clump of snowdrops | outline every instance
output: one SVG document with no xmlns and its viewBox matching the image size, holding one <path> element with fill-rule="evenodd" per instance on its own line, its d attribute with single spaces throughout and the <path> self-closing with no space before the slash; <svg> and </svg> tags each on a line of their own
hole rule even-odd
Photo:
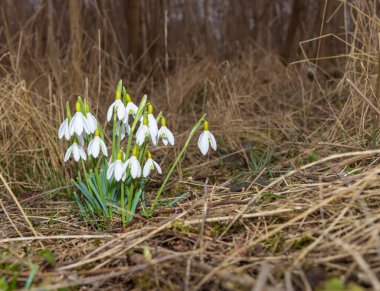
<svg viewBox="0 0 380 291">
<path fill-rule="evenodd" d="M 162 182 L 161 186 L 152 199 L 148 208 L 146 201 L 146 192 L 150 174 L 155 171 L 162 175 L 161 167 L 153 157 L 152 150 L 161 142 L 166 146 L 173 146 L 175 142 L 174 136 L 166 124 L 166 120 L 161 112 L 155 116 L 153 107 L 147 100 L 147 95 L 143 96 L 138 106 L 133 101 L 120 80 L 116 90 L 115 100 L 110 106 L 107 113 L 107 121 L 111 126 L 110 130 L 103 128 L 92 113 L 88 102 L 79 97 L 75 104 L 75 114 L 71 113 L 69 103 L 66 103 L 66 118 L 62 123 L 58 132 L 58 138 L 67 140 L 68 147 L 64 157 L 64 162 L 68 162 L 70 158 L 74 158 L 76 170 L 76 178 L 71 180 L 77 190 L 73 194 L 82 216 L 85 220 L 96 219 L 102 219 L 111 220 L 117 214 L 124 225 L 131 222 L 138 208 L 143 216 L 150 216 L 158 207 L 167 206 L 183 197 L 183 195 L 179 195 L 170 203 L 160 198 L 165 186 L 178 163 L 184 154 L 197 130 L 203 123 L 204 129 L 198 139 L 198 146 L 202 154 L 206 155 L 210 147 L 216 151 L 217 145 L 216 140 L 208 128 L 208 123 L 203 115 L 194 126 L 180 152 L 174 161 Z M 106 145 L 110 142 L 110 146 Z"/>
</svg>

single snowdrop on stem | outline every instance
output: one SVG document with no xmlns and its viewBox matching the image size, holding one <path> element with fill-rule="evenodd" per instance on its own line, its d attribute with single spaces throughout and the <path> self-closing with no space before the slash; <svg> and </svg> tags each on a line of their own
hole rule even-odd
<svg viewBox="0 0 380 291">
<path fill-rule="evenodd" d="M 83 113 L 81 111 L 81 104 L 79 100 L 75 103 L 75 108 L 76 112 L 70 122 L 69 128 L 69 132 L 72 136 L 75 132 L 77 136 L 81 136 L 83 132 L 85 132 L 90 135 L 90 131 L 88 125 L 87 120 Z"/>
<path fill-rule="evenodd" d="M 149 127 L 148 126 L 148 117 L 145 115 L 143 119 L 143 122 L 138 129 L 136 135 L 136 142 L 140 147 L 144 143 L 146 138 L 150 137 L 150 140 L 151 138 L 153 144 L 156 145 L 156 134 L 158 133 L 151 132 Z"/>
<path fill-rule="evenodd" d="M 211 145 L 211 148 L 216 151 L 217 149 L 217 144 L 215 139 L 213 135 L 209 130 L 208 122 L 206 119 L 204 122 L 204 129 L 203 133 L 199 136 L 198 142 L 198 146 L 200 150 L 203 155 L 206 155 L 209 149 L 209 145 Z"/>
<path fill-rule="evenodd" d="M 172 145 L 174 145 L 174 137 L 171 131 L 167 128 L 166 123 L 166 119 L 163 117 L 161 117 L 161 127 L 158 132 L 158 139 L 161 138 L 164 145 L 167 145 L 169 143 Z"/>
<path fill-rule="evenodd" d="M 88 127 L 91 134 L 92 134 L 96 131 L 97 127 L 97 121 L 93 114 L 90 111 L 89 103 L 88 105 L 86 102 L 86 118 Z"/>
<path fill-rule="evenodd" d="M 65 163 L 69 159 L 72 154 L 73 156 L 75 161 L 78 162 L 80 159 L 81 158 L 84 160 L 86 160 L 86 155 L 84 149 L 79 145 L 75 142 L 67 149 L 67 150 L 65 154 L 64 161 Z"/>
<path fill-rule="evenodd" d="M 115 109 L 116 107 L 117 115 L 117 116 L 119 120 L 123 120 L 125 116 L 125 107 L 123 102 L 121 99 L 121 81 L 120 81 L 117 88 L 115 98 L 115 100 L 110 106 L 107 113 L 107 121 L 109 122 L 112 118 Z"/>
<path fill-rule="evenodd" d="M 133 117 L 137 114 L 138 108 L 138 106 L 133 103 L 129 94 L 125 92 L 127 91 L 125 89 L 123 86 L 124 100 L 126 101 L 125 112 L 125 116 L 123 122 L 128 125 L 128 121 L 129 115 L 132 115 Z"/>
<path fill-rule="evenodd" d="M 159 174 L 162 174 L 162 172 L 161 168 L 158 163 L 153 160 L 150 152 L 148 152 L 148 158 L 146 162 L 145 163 L 143 170 L 143 175 L 145 178 L 149 176 L 150 172 L 155 169 L 156 169 Z"/>
<path fill-rule="evenodd" d="M 90 142 L 88 146 L 88 153 L 89 157 L 90 155 L 96 158 L 99 156 L 100 150 L 104 153 L 102 154 L 107 157 L 107 150 L 106 146 L 104 142 L 100 137 L 99 135 L 100 133 L 99 129 L 96 129 L 95 132 L 94 137 Z"/>
<path fill-rule="evenodd" d="M 133 179 L 135 179 L 141 176 L 141 167 L 139 162 L 137 158 L 138 152 L 138 147 L 134 147 L 134 148 L 132 151 L 132 156 L 124 163 L 126 170 L 130 169 L 130 173 Z"/>
<path fill-rule="evenodd" d="M 123 153 L 120 151 L 117 155 L 116 161 L 114 162 L 110 162 L 109 165 L 107 172 L 107 179 L 110 181 L 113 175 L 115 179 L 118 183 L 121 180 L 125 173 L 126 169 L 124 164 L 122 161 Z"/>
<path fill-rule="evenodd" d="M 152 104 L 148 103 L 147 106 L 148 116 L 147 114 L 148 122 L 149 132 L 150 132 L 153 145 L 157 145 L 157 140 L 158 128 L 156 119 L 153 114 L 153 108 Z"/>
</svg>

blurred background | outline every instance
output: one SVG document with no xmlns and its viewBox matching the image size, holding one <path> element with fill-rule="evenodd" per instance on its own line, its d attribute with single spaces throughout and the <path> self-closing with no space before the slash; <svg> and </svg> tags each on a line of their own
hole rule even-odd
<svg viewBox="0 0 380 291">
<path fill-rule="evenodd" d="M 375 106 L 379 102 L 375 95 L 380 91 L 380 86 L 376 86 L 378 56 L 379 0 L 217 0 L 82 0 L 0 0 L 0 139 L 1 145 L 0 162 L 9 180 L 25 188 L 50 187 L 52 179 L 59 186 L 63 180 L 60 173 L 68 170 L 62 163 L 63 150 L 57 143 L 56 132 L 64 112 L 64 102 L 76 99 L 78 95 L 86 97 L 100 120 L 104 123 L 104 115 L 114 96 L 116 84 L 122 79 L 133 99 L 138 102 L 143 94 L 148 94 L 157 111 L 167 112 L 167 120 L 178 136 L 178 145 L 199 114 L 207 112 L 211 127 L 220 141 L 220 156 L 237 152 L 239 157 L 232 161 L 232 168 L 249 168 L 249 148 L 283 148 L 277 159 L 296 164 L 299 157 L 313 152 L 320 139 L 341 141 L 343 132 L 345 141 L 363 147 L 363 140 L 374 139 L 372 129 L 378 120 L 356 89 L 344 82 L 348 78 L 367 94 Z M 188 158 L 197 162 L 196 154 L 189 153 Z M 300 149 L 294 147 L 298 141 Z"/>
</svg>

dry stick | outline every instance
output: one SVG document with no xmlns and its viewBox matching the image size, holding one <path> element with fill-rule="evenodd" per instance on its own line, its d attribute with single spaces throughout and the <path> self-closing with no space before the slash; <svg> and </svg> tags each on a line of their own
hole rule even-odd
<svg viewBox="0 0 380 291">
<path fill-rule="evenodd" d="M 298 172 L 319 164 L 325 162 L 339 158 L 351 156 L 357 156 L 371 154 L 376 154 L 380 153 L 380 150 L 369 150 L 367 151 L 358 151 L 332 155 L 322 159 L 305 165 L 297 169 L 291 171 L 281 176 L 266 186 L 258 192 L 256 196 L 253 196 L 244 208 L 237 214 L 235 218 L 228 226 L 219 237 L 218 239 L 221 239 L 238 219 L 239 219 L 248 208 L 252 206 L 250 205 L 255 201 L 256 197 L 260 195 L 274 186 L 278 183 Z"/>
<path fill-rule="evenodd" d="M 8 213 L 2 202 L 1 198 L 0 201 L 0 205 L 2 208 L 7 218 L 11 224 L 12 226 L 19 235 L 21 237 L 23 237 L 22 233 L 21 233 L 13 222 Z"/>
<path fill-rule="evenodd" d="M 248 244 L 249 245 L 244 247 L 236 250 L 230 255 L 233 256 L 237 254 L 243 250 L 249 248 L 249 247 L 269 238 L 270 237 L 283 229 L 317 210 L 322 206 L 326 205 L 343 195 L 346 191 L 339 195 L 331 197 L 323 201 L 315 206 L 310 208 L 304 212 L 292 219 L 286 223 L 279 226 L 265 235 Z M 300 171 L 324 162 L 339 158 L 351 156 L 372 154 L 376 154 L 380 153 L 380 150 L 367 150 L 369 151 L 353 152 L 346 153 L 340 154 L 336 154 L 308 164 L 298 169 L 291 171 L 275 180 L 259 191 L 257 195 L 259 195 L 266 191 L 284 179 Z M 228 262 L 228 257 L 218 266 L 211 272 L 204 277 L 193 290 L 198 290 L 206 282 L 216 273 L 225 266 Z M 254 196 L 251 200 L 235 218 L 229 225 L 228 228 L 230 228 L 234 222 L 236 222 L 243 214 L 248 208 L 255 198 Z M 344 190 L 349 190 L 350 188 Z"/>
<path fill-rule="evenodd" d="M 372 284 L 372 285 L 376 291 L 380 291 L 380 282 L 376 275 L 372 270 L 363 257 L 348 244 L 343 241 L 339 238 L 336 238 L 332 236 L 328 236 L 329 240 L 330 239 L 339 246 L 343 248 L 347 253 L 351 254 L 363 271 L 368 277 Z"/>
<path fill-rule="evenodd" d="M 252 291 L 260 291 L 264 290 L 267 280 L 267 278 L 272 267 L 271 265 L 266 262 L 263 262 L 261 267 L 260 272 L 257 278 L 257 281 L 255 285 L 252 289 Z"/>
<path fill-rule="evenodd" d="M 256 213 L 244 214 L 239 218 L 242 219 L 247 219 L 257 217 L 262 217 L 274 215 L 282 213 L 291 212 L 292 212 L 296 210 L 302 210 L 298 208 L 294 208 L 292 209 L 283 209 L 267 211 L 260 212 Z M 183 224 L 185 226 L 196 224 L 204 223 L 217 222 L 233 220 L 236 216 L 222 216 L 220 217 L 214 217 L 203 219 L 203 218 L 192 220 L 184 221 Z"/>
<path fill-rule="evenodd" d="M 24 211 L 17 198 L 11 189 L 8 185 L 2 174 L 0 172 L 0 178 L 2 181 L 5 187 L 9 193 L 19 209 L 26 222 L 29 226 L 31 230 L 36 237 L 39 236 L 39 235 L 34 228 Z M 43 242 L 39 242 L 40 246 L 43 247 L 44 247 L 42 243 Z"/>
<path fill-rule="evenodd" d="M 203 198 L 196 203 L 189 209 L 173 217 L 168 218 L 168 220 L 154 230 L 150 232 L 145 236 L 139 239 L 135 239 L 137 240 L 126 247 L 122 243 L 118 245 L 109 251 L 101 254 L 96 257 L 87 259 L 88 260 L 82 260 L 72 264 L 61 267 L 59 270 L 66 270 L 81 266 L 86 264 L 100 260 L 100 259 L 108 257 L 116 253 L 120 256 L 132 248 L 152 237 L 164 229 L 170 226 L 172 222 L 186 215 L 191 211 L 192 211 L 194 207 L 202 203 Z M 105 260 L 105 261 L 97 265 L 98 268 L 108 263 L 109 260 Z M 121 241 L 127 234 L 116 238 Z M 120 251 L 119 248 L 123 248 Z"/>
<path fill-rule="evenodd" d="M 358 197 L 359 195 L 364 189 L 367 185 L 367 183 L 363 183 L 362 188 L 361 186 L 359 190 L 352 198 L 349 204 L 344 208 L 336 219 L 332 222 L 328 228 L 324 230 L 324 231 L 313 243 L 306 247 L 296 259 L 293 263 L 293 266 L 297 265 L 310 251 L 318 245 L 321 241 L 336 225 L 344 216 L 354 203 Z M 362 183 L 361 182 L 360 180 L 357 184 L 358 184 Z M 376 171 L 375 175 L 377 175 L 377 172 L 380 172 Z M 353 187 L 357 186 L 358 185 L 353 185 Z"/>
<path fill-rule="evenodd" d="M 374 109 L 379 116 L 380 118 L 380 110 L 365 96 L 363 92 L 361 92 L 357 86 L 349 79 L 347 77 L 347 81 L 355 90 L 370 106 L 373 110 Z"/>
<path fill-rule="evenodd" d="M 9 238 L 0 240 L 0 244 L 3 243 L 16 242 L 25 241 L 29 241 L 40 240 L 38 241 L 45 240 L 54 240 L 75 239 L 98 239 L 113 238 L 116 236 L 114 235 L 105 234 L 103 235 L 65 235 L 45 236 L 25 237 L 13 238 Z"/>
</svg>

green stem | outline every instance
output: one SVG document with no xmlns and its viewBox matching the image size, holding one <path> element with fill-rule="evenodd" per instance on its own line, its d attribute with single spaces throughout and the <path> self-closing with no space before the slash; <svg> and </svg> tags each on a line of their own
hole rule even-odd
<svg viewBox="0 0 380 291">
<path fill-rule="evenodd" d="M 92 190 L 89 183 L 87 171 L 84 163 L 84 161 L 81 157 L 81 162 L 84 175 L 86 182 L 88 188 L 90 193 L 93 194 L 92 191 Z"/>
<path fill-rule="evenodd" d="M 121 197 L 120 201 L 122 214 L 122 225 L 125 226 L 125 205 L 124 201 L 125 191 L 124 183 L 122 181 L 121 186 Z"/>
<path fill-rule="evenodd" d="M 172 173 L 183 156 L 191 140 L 195 134 L 197 130 L 204 120 L 206 114 L 204 114 L 195 125 L 191 131 L 185 144 L 178 156 L 174 162 L 165 178 L 163 183 L 158 191 L 151 207 L 151 211 L 155 211 L 154 210 L 159 199 Z"/>
<path fill-rule="evenodd" d="M 131 211 L 132 202 L 134 186 L 134 182 L 132 179 L 128 195 L 128 204 L 127 209 L 128 217 L 128 221 L 130 221 Z"/>
<path fill-rule="evenodd" d="M 116 107 L 115 105 L 113 117 L 113 121 L 112 138 L 112 161 L 115 161 L 116 159 L 116 153 L 115 146 L 116 148 L 115 140 L 116 130 L 117 114 Z"/>
</svg>

